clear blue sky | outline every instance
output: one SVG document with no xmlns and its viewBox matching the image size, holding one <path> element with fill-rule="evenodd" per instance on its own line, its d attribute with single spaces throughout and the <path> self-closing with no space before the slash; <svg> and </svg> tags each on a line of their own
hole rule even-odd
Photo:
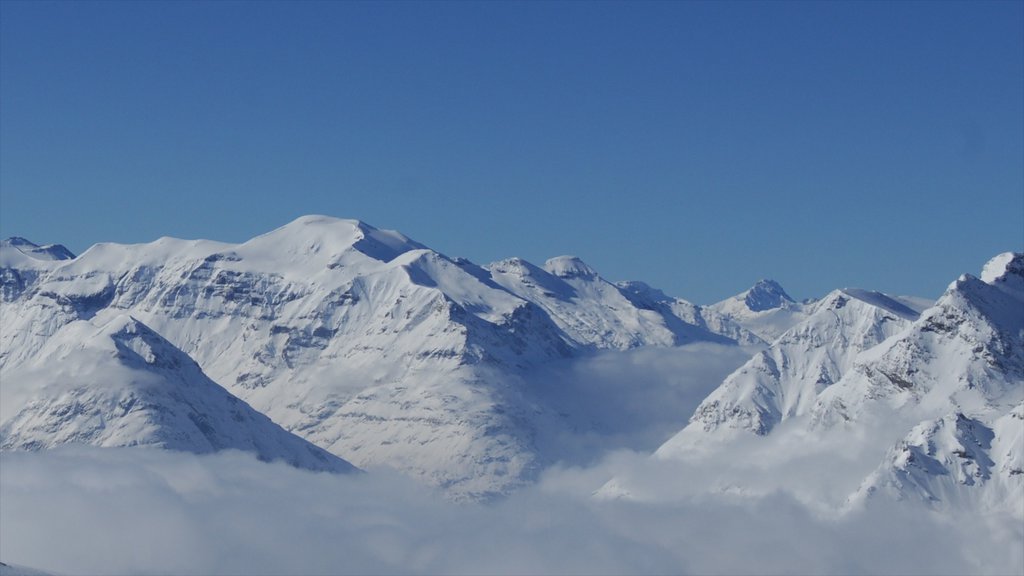
<svg viewBox="0 0 1024 576">
<path fill-rule="evenodd" d="M 440 251 L 482 263 L 516 254 L 535 262 L 563 253 L 578 254 L 610 279 L 637 278 L 702 304 L 742 291 L 759 277 L 775 277 L 796 297 L 817 296 L 842 285 L 936 297 L 960 272 L 975 272 L 996 252 L 1024 249 L 1024 2 L 868 2 L 446 3 L 2 2 L 0 12 L 0 235 L 63 243 L 78 253 L 98 241 L 142 242 L 165 235 L 241 241 L 311 212 L 358 218 L 380 227 L 397 229 Z"/>
</svg>

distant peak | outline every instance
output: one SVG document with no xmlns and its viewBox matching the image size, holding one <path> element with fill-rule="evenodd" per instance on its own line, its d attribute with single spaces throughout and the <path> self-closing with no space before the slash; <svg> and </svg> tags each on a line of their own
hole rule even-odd
<svg viewBox="0 0 1024 576">
<path fill-rule="evenodd" d="M 15 237 L 10 237 L 4 240 L 3 243 L 10 246 L 19 247 L 23 247 L 38 248 L 38 246 L 32 242 L 22 237 L 13 236 Z"/>
<path fill-rule="evenodd" d="M 269 243 L 273 249 L 289 248 L 293 252 L 309 255 L 320 253 L 333 256 L 351 247 L 374 259 L 388 261 L 407 251 L 426 247 L 398 232 L 390 230 L 382 230 L 359 220 L 338 218 L 324 215 L 306 215 L 298 218 L 270 232 L 257 237 L 250 242 Z"/>
<path fill-rule="evenodd" d="M 587 279 L 594 278 L 598 276 L 597 272 L 579 258 L 575 256 L 566 255 L 553 258 L 546 261 L 543 268 L 550 274 L 563 278 L 583 278 Z"/>
<path fill-rule="evenodd" d="M 752 311 L 763 311 L 782 307 L 787 303 L 794 303 L 794 301 L 776 281 L 769 279 L 761 279 L 756 282 L 754 286 L 745 293 L 744 297 L 744 301 L 747 307 Z"/>
<path fill-rule="evenodd" d="M 57 244 L 52 244 L 40 246 L 22 237 L 11 237 L 0 242 L 0 245 L 7 246 L 14 248 L 26 255 L 37 260 L 67 260 L 74 259 L 75 255 L 63 245 Z"/>
<path fill-rule="evenodd" d="M 522 277 L 532 275 L 537 268 L 530 263 L 519 257 L 512 257 L 490 263 L 484 267 L 493 273 L 504 274 L 511 274 Z"/>
</svg>

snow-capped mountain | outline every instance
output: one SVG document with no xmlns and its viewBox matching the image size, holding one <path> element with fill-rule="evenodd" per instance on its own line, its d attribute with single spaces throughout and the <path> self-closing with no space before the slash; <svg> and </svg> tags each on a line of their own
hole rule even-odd
<svg viewBox="0 0 1024 576">
<path fill-rule="evenodd" d="M 865 482 L 855 501 L 879 491 L 898 496 L 915 495 L 942 505 L 956 505 L 966 501 L 996 509 L 1004 507 L 1024 519 L 1024 411 L 1024 254 L 1005 253 L 988 262 L 980 278 L 965 274 L 953 282 L 936 304 L 905 332 L 865 354 L 847 376 L 819 398 L 812 412 L 812 426 L 817 429 L 856 426 L 858 422 L 892 412 L 917 423 Z"/>
<path fill-rule="evenodd" d="M 938 301 L 920 315 L 900 302 L 876 293 L 846 290 L 834 292 L 811 307 L 807 318 L 783 334 L 773 345 L 727 378 L 696 411 L 687 427 L 655 452 L 659 458 L 684 458 L 700 452 L 710 437 L 720 438 L 716 450 L 728 450 L 728 441 L 742 431 L 768 436 L 788 422 L 788 430 L 801 429 L 812 437 L 832 436 L 853 453 L 862 442 L 888 442 L 886 434 L 865 434 L 867 427 L 894 431 L 904 438 L 892 444 L 869 447 L 868 453 L 889 451 L 849 500 L 850 505 L 864 504 L 872 494 L 920 498 L 937 505 L 949 506 L 967 502 L 994 509 L 1004 508 L 1024 519 L 1024 329 L 1024 254 L 1006 253 L 987 263 L 980 279 L 966 274 L 953 283 Z"/>
<path fill-rule="evenodd" d="M 329 471 L 351 471 L 355 468 L 339 458 L 287 432 L 206 377 L 196 362 L 144 325 L 126 314 L 107 310 L 88 320 L 75 320 L 62 327 L 31 360 L 4 372 L 0 398 L 0 450 L 38 450 L 68 444 L 85 444 L 103 447 L 150 446 L 204 454 L 228 448 L 251 452 L 266 461 L 282 460 L 300 468 Z"/>
<path fill-rule="evenodd" d="M 36 260 L 5 246 L 0 369 L 7 373 L 35 360 L 63 327 L 111 311 L 129 314 L 196 361 L 207 376 L 286 429 L 361 467 L 394 466 L 443 488 L 456 497 L 479 497 L 506 492 L 528 480 L 551 455 L 540 454 L 534 441 L 536 418 L 546 410 L 542 401 L 509 384 L 515 376 L 538 365 L 594 349 L 732 340 L 671 314 L 671 303 L 658 310 L 643 309 L 577 259 L 557 257 L 541 269 L 518 259 L 484 268 L 439 254 L 397 232 L 380 230 L 360 222 L 310 215 L 240 245 L 166 238 L 139 245 L 97 244 L 73 260 Z"/>
<path fill-rule="evenodd" d="M 1002 414 L 1024 399 L 1024 255 L 1018 254 L 1007 260 L 1005 256 L 1001 274 L 990 273 L 988 282 L 967 274 L 954 281 L 941 298 L 902 334 L 865 353 L 842 380 L 821 395 L 813 410 L 814 426 L 823 427 L 855 421 L 865 412 L 883 406 L 911 413 L 923 420 L 961 411 L 970 416 L 983 415 L 996 411 Z M 993 270 L 991 262 L 985 270 Z"/>
<path fill-rule="evenodd" d="M 740 431 L 763 435 L 785 420 L 808 414 L 821 393 L 850 369 L 857 354 L 880 343 L 905 328 L 917 317 L 917 313 L 884 294 L 855 289 L 835 290 L 805 311 L 806 318 L 779 336 L 769 348 L 759 353 L 725 380 L 697 409 L 685 431 L 659 449 L 659 455 L 704 444 L 697 437 Z M 770 302 L 786 302 L 780 296 Z"/>
<path fill-rule="evenodd" d="M 765 342 L 771 343 L 780 335 L 805 317 L 804 304 L 795 302 L 776 281 L 767 279 L 762 279 L 749 289 L 737 295 L 707 307 L 708 310 L 728 319 L 755 334 Z"/>
<path fill-rule="evenodd" d="M 454 498 L 482 498 L 508 492 L 530 481 L 542 467 L 559 459 L 558 443 L 537 438 L 590 420 L 565 413 L 568 399 L 544 391 L 558 382 L 522 384 L 540 367 L 600 351 L 673 346 L 695 342 L 740 343 L 764 349 L 732 374 L 698 406 L 688 425 L 656 452 L 658 458 L 688 457 L 698 447 L 726 450 L 733 439 L 770 437 L 783 429 L 877 444 L 865 453 L 877 454 L 851 504 L 878 493 L 927 494 L 943 499 L 966 485 L 995 486 L 985 501 L 1005 501 L 1020 480 L 1019 413 L 1024 397 L 1024 266 L 1021 255 L 1001 255 L 987 265 L 980 279 L 965 274 L 927 311 L 920 300 L 855 289 L 836 290 L 820 300 L 795 303 L 775 281 L 761 281 L 744 293 L 711 306 L 698 306 L 636 281 L 611 283 L 577 257 L 556 257 L 539 267 L 516 257 L 482 266 L 440 254 L 403 235 L 351 220 L 307 216 L 241 244 L 166 238 L 138 245 L 98 244 L 76 258 L 62 248 L 13 239 L 0 244 L 0 366 L 4 399 L 0 419 L 4 448 L 39 448 L 74 442 L 108 445 L 148 444 L 198 452 L 234 447 L 313 468 L 345 467 L 286 431 L 360 467 L 391 466 L 442 488 Z M 884 421 L 893 434 L 865 435 L 858 431 Z"/>
</svg>

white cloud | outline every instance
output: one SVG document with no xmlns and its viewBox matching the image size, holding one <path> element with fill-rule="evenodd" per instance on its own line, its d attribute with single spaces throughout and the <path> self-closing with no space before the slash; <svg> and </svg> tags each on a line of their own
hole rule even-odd
<svg viewBox="0 0 1024 576">
<path fill-rule="evenodd" d="M 554 462 L 533 486 L 489 505 L 456 503 L 389 470 L 346 476 L 310 473 L 279 464 L 266 464 L 238 451 L 204 456 L 147 449 L 66 448 L 49 452 L 0 454 L 0 560 L 70 574 L 522 574 L 1022 573 L 1024 526 L 971 514 L 941 515 L 909 502 L 838 516 L 834 510 L 881 458 L 877 450 L 898 438 L 900 427 L 866 426 L 863 433 L 882 436 L 855 443 L 856 435 L 812 438 L 782 426 L 770 438 L 749 438 L 690 461 L 660 461 L 647 455 L 682 426 L 705 395 L 750 355 L 748 349 L 703 345 L 602 354 L 539 370 L 519 390 L 549 408 L 540 419 L 541 452 Z M 637 500 L 599 500 L 590 496 L 615 476 L 627 484 Z"/>
<path fill-rule="evenodd" d="M 607 351 L 561 363 L 550 364 L 529 375 L 523 387 L 559 417 L 559 421 L 549 423 L 538 436 L 541 452 L 567 464 L 593 464 L 612 450 L 624 449 L 651 452 L 685 425 L 696 407 L 727 375 L 745 362 L 753 353 L 753 349 L 707 343 L 699 343 L 680 347 L 666 348 L 649 347 L 626 351 Z"/>
<path fill-rule="evenodd" d="M 647 462 L 637 454 L 617 453 L 592 468 L 552 469 L 536 486 L 493 504 L 454 504 L 400 476 L 385 471 L 349 476 L 317 475 L 232 452 L 205 456 L 141 449 L 72 448 L 40 453 L 6 453 L 0 456 L 0 552 L 4 560 L 68 574 L 222 574 L 463 573 L 467 574 L 640 573 L 1019 573 L 1024 562 L 1014 548 L 1021 530 L 966 516 L 951 522 L 910 504 L 874 509 L 838 520 L 822 518 L 783 489 L 744 499 L 704 492 L 651 502 L 597 501 L 587 495 L 613 468 Z M 685 476 L 670 479 L 684 485 Z"/>
</svg>

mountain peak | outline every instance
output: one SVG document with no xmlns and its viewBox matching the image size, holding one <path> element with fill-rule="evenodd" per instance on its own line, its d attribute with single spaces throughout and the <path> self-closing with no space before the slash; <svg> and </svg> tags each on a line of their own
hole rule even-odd
<svg viewBox="0 0 1024 576">
<path fill-rule="evenodd" d="M 351 247 L 374 259 L 386 262 L 410 250 L 426 248 L 424 246 L 395 231 L 378 229 L 360 220 L 339 218 L 321 215 L 306 215 L 298 218 L 268 233 L 256 237 L 245 244 L 252 245 L 269 244 L 268 248 L 275 252 L 285 251 L 289 253 L 306 257 L 319 253 L 332 256 Z"/>
<path fill-rule="evenodd" d="M 794 301 L 776 281 L 769 279 L 761 279 L 756 282 L 754 286 L 745 293 L 743 298 L 746 305 L 750 310 L 755 312 L 768 310 L 782 307 L 787 303 L 794 303 Z"/>
<path fill-rule="evenodd" d="M 597 272 L 579 258 L 575 256 L 568 255 L 564 255 L 549 259 L 544 263 L 544 268 L 548 273 L 561 278 L 577 278 L 592 279 L 598 276 Z"/>
<path fill-rule="evenodd" d="M 982 269 L 981 277 L 982 281 L 1005 290 L 1024 293 L 1024 253 L 1005 252 L 989 260 Z"/>
<path fill-rule="evenodd" d="M 10 237 L 0 242 L 0 246 L 13 248 L 32 258 L 39 260 L 67 260 L 74 259 L 75 255 L 63 245 L 57 244 L 52 244 L 40 246 L 22 237 Z"/>
<path fill-rule="evenodd" d="M 38 245 L 22 237 L 14 236 L 3 240 L 3 244 L 16 247 L 21 247 L 38 248 Z"/>
</svg>

